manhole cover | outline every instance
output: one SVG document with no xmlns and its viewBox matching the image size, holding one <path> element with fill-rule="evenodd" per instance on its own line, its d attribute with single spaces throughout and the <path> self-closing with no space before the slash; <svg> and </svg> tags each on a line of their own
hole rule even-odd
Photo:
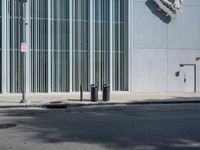
<svg viewBox="0 0 200 150">
<path fill-rule="evenodd" d="M 53 104 L 61 104 L 63 102 L 61 101 L 54 101 L 49 103 Z"/>
<path fill-rule="evenodd" d="M 2 129 L 13 128 L 17 126 L 16 124 L 0 124 L 0 129 Z"/>
<path fill-rule="evenodd" d="M 50 103 L 45 105 L 47 109 L 48 108 L 55 108 L 56 109 L 67 108 L 67 105 L 61 101 L 52 101 L 54 102 L 50 102 Z"/>
</svg>

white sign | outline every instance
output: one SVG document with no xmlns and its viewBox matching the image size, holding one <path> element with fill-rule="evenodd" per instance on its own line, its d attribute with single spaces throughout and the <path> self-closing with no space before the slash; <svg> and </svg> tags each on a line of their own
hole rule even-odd
<svg viewBox="0 0 200 150">
<path fill-rule="evenodd" d="M 23 42 L 23 44 L 22 42 L 20 46 L 21 52 L 22 52 L 26 53 L 28 50 L 28 48 L 27 43 Z"/>
</svg>

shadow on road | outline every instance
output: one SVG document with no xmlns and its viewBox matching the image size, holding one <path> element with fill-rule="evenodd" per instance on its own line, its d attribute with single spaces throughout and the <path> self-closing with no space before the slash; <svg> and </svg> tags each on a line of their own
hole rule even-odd
<svg viewBox="0 0 200 150">
<path fill-rule="evenodd" d="M 13 128 L 17 126 L 18 125 L 14 124 L 8 123 L 10 124 L 0 124 L 0 129 L 2 129 Z"/>
<path fill-rule="evenodd" d="M 200 149 L 200 108 L 200 104 L 159 105 L 150 104 L 152 105 L 133 105 L 109 107 L 102 107 L 76 108 L 71 108 L 59 110 L 10 110 L 6 116 L 15 118 L 16 122 L 19 126 L 18 129 L 21 133 L 32 132 L 35 134 L 30 138 L 39 140 L 45 143 L 71 142 L 76 143 L 99 144 L 106 148 L 113 149 L 118 149 L 153 150 L 161 149 L 192 150 Z"/>
<path fill-rule="evenodd" d="M 173 97 L 175 98 L 163 99 L 152 99 L 137 101 L 133 100 L 126 104 L 185 104 L 200 103 L 200 97 Z"/>
</svg>

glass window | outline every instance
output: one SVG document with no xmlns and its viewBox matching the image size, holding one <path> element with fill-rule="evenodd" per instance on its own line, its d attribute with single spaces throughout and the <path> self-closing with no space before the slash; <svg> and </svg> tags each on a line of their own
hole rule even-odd
<svg viewBox="0 0 200 150">
<path fill-rule="evenodd" d="M 95 83 L 98 84 L 100 91 L 102 88 L 103 84 L 109 84 L 110 82 L 110 76 L 109 78 L 110 70 L 110 36 L 109 31 L 110 33 L 109 10 L 110 4 L 108 0 L 95 0 L 94 3 L 94 12 L 95 19 L 93 25 L 93 34 L 94 44 L 93 42 L 94 48 L 94 52 L 95 52 L 93 57 L 95 66 L 94 67 L 95 72 L 94 70 Z"/>
<path fill-rule="evenodd" d="M 2 33 L 2 0 L 0 0 L 0 93 L 2 93 L 2 35 L 1 37 Z"/>
<path fill-rule="evenodd" d="M 69 92 L 70 88 L 70 66 L 69 39 L 69 0 L 51 0 L 51 91 L 54 92 Z"/>
<path fill-rule="evenodd" d="M 112 31 L 113 37 L 112 45 L 113 49 L 112 59 L 113 73 L 113 90 L 116 91 L 127 91 L 128 89 L 128 17 L 127 13 L 128 7 L 128 0 L 122 0 L 124 1 L 118 0 L 113 0 L 113 22 L 112 26 L 113 32 Z"/>
<path fill-rule="evenodd" d="M 73 91 L 79 91 L 80 85 L 83 85 L 83 89 L 84 91 L 88 91 L 89 90 L 90 82 L 90 70 L 89 66 L 90 61 L 89 44 L 89 7 L 90 5 L 89 0 L 74 0 L 72 1 L 73 5 L 73 10 L 72 8 L 73 14 L 72 12 L 73 18 L 73 24 L 72 29 L 73 27 L 72 34 L 72 56 L 73 67 L 72 78 L 73 78 L 72 85 Z"/>
<path fill-rule="evenodd" d="M 7 92 L 10 93 L 17 93 L 21 92 L 21 56 L 19 51 L 20 35 L 19 18 L 20 13 L 19 11 L 21 6 L 19 3 L 19 1 L 14 0 L 10 0 L 8 4 L 8 8 L 7 15 L 8 19 L 7 20 L 7 42 L 7 49 L 6 54 L 7 62 L 6 67 L 7 73 L 6 78 L 7 82 Z"/>
<path fill-rule="evenodd" d="M 95 83 L 99 84 L 99 89 L 102 89 L 103 84 L 107 83 L 110 84 L 110 74 L 112 70 L 112 86 L 114 91 L 124 91 L 128 90 L 128 0 L 93 0 L 92 3 L 92 9 L 90 9 L 90 0 L 72 0 L 72 9 L 69 8 L 69 4 L 70 0 L 29 0 L 29 12 L 30 16 L 29 21 L 29 26 L 30 56 L 28 59 L 30 66 L 30 82 L 30 92 L 46 92 L 50 89 L 51 92 L 70 92 L 70 84 L 72 84 L 72 91 L 79 91 L 80 85 L 83 85 L 83 91 L 90 91 L 91 71 Z M 8 93 L 17 93 L 21 92 L 21 56 L 19 48 L 20 38 L 20 27 L 19 23 L 20 19 L 20 9 L 21 5 L 18 0 L 8 0 L 7 23 L 7 37 L 6 46 L 7 44 L 6 56 L 2 56 L 2 36 L 0 36 L 0 75 L 2 75 L 1 67 L 2 57 L 6 57 L 6 85 Z M 0 35 L 2 31 L 2 12 L 0 11 Z M 72 60 L 70 60 L 70 50 L 72 50 Z M 70 62 L 72 62 L 72 72 L 70 72 Z M 110 16 L 110 9 L 112 6 L 112 16 Z M 0 0 L 0 9 L 2 6 L 1 4 L 2 0 Z M 113 41 L 110 41 L 111 33 Z M 70 75 L 72 75 L 72 81 L 70 81 Z M 72 15 L 72 20 L 70 20 L 70 15 Z M 93 43 L 89 43 L 91 38 Z M 109 6 L 111 1 L 113 5 Z M 93 19 L 89 17 L 93 15 Z M 70 25 L 72 30 L 70 33 Z M 2 90 L 0 86 L 0 94 Z M 70 40 L 70 34 L 72 33 L 71 38 Z M 0 84 L 2 78 L 0 77 Z M 92 63 L 90 58 L 92 58 Z"/>
<path fill-rule="evenodd" d="M 48 0 L 30 0 L 30 46 L 31 50 L 30 57 L 30 63 L 31 67 L 30 72 L 30 78 L 31 92 L 47 92 L 48 88 L 48 6 Z"/>
<path fill-rule="evenodd" d="M 51 0 L 51 17 L 53 20 L 58 19 L 69 20 L 69 0 Z"/>
</svg>

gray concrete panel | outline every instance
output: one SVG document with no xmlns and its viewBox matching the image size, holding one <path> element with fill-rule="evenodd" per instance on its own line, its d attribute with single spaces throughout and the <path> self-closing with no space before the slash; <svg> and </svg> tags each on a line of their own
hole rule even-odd
<svg viewBox="0 0 200 150">
<path fill-rule="evenodd" d="M 166 50 L 156 49 L 158 50 L 148 49 L 135 49 L 133 55 L 133 83 L 132 81 L 133 88 L 133 92 L 166 92 L 167 90 L 167 52 Z"/>
<path fill-rule="evenodd" d="M 171 21 L 168 26 L 169 26 L 168 31 L 168 47 L 171 49 L 200 49 L 200 7 L 188 6 L 184 6 L 183 8 L 183 12 L 174 20 Z"/>
<path fill-rule="evenodd" d="M 184 73 L 184 67 L 180 67 L 180 64 L 197 64 L 197 92 L 200 92 L 199 85 L 200 87 L 200 62 L 197 62 L 195 59 L 196 56 L 199 55 L 200 55 L 200 51 L 198 50 L 169 50 L 168 53 L 168 92 L 185 92 Z M 176 72 L 180 72 L 180 75 L 178 76 L 175 75 Z"/>
<path fill-rule="evenodd" d="M 189 5 L 200 6 L 200 1 L 198 0 L 183 0 L 183 5 Z M 144 3 L 148 0 L 129 0 L 132 2 L 137 2 Z M 150 0 L 152 1 L 154 0 Z"/>
<path fill-rule="evenodd" d="M 197 86 L 197 92 L 200 92 L 200 59 L 199 62 L 194 59 L 200 56 L 200 0 L 183 0 L 183 12 L 178 15 L 176 19 L 171 21 L 172 22 L 167 22 L 166 18 L 157 11 L 155 6 L 152 2 L 152 0 L 130 0 L 131 7 L 130 14 L 131 18 L 130 19 L 130 46 L 132 54 L 131 53 L 132 87 L 132 92 L 185 92 L 184 75 L 184 69 L 179 67 L 181 63 L 188 64 L 188 63 L 197 65 L 197 78 L 196 82 Z M 180 72 L 180 74 L 177 78 L 175 72 Z"/>
<path fill-rule="evenodd" d="M 146 6 L 145 2 L 143 3 L 134 2 L 133 7 L 134 7 L 133 10 L 132 15 L 133 13 L 133 20 L 132 22 L 133 30 L 132 34 L 134 35 L 133 39 L 134 47 L 139 48 L 159 49 L 167 48 L 167 24 L 162 21 L 157 17 L 153 14 L 152 9 L 154 9 L 155 6 L 150 3 L 149 2 Z"/>
<path fill-rule="evenodd" d="M 184 7 L 185 5 L 189 5 L 200 6 L 200 1 L 198 0 L 184 0 L 183 3 Z"/>
</svg>

